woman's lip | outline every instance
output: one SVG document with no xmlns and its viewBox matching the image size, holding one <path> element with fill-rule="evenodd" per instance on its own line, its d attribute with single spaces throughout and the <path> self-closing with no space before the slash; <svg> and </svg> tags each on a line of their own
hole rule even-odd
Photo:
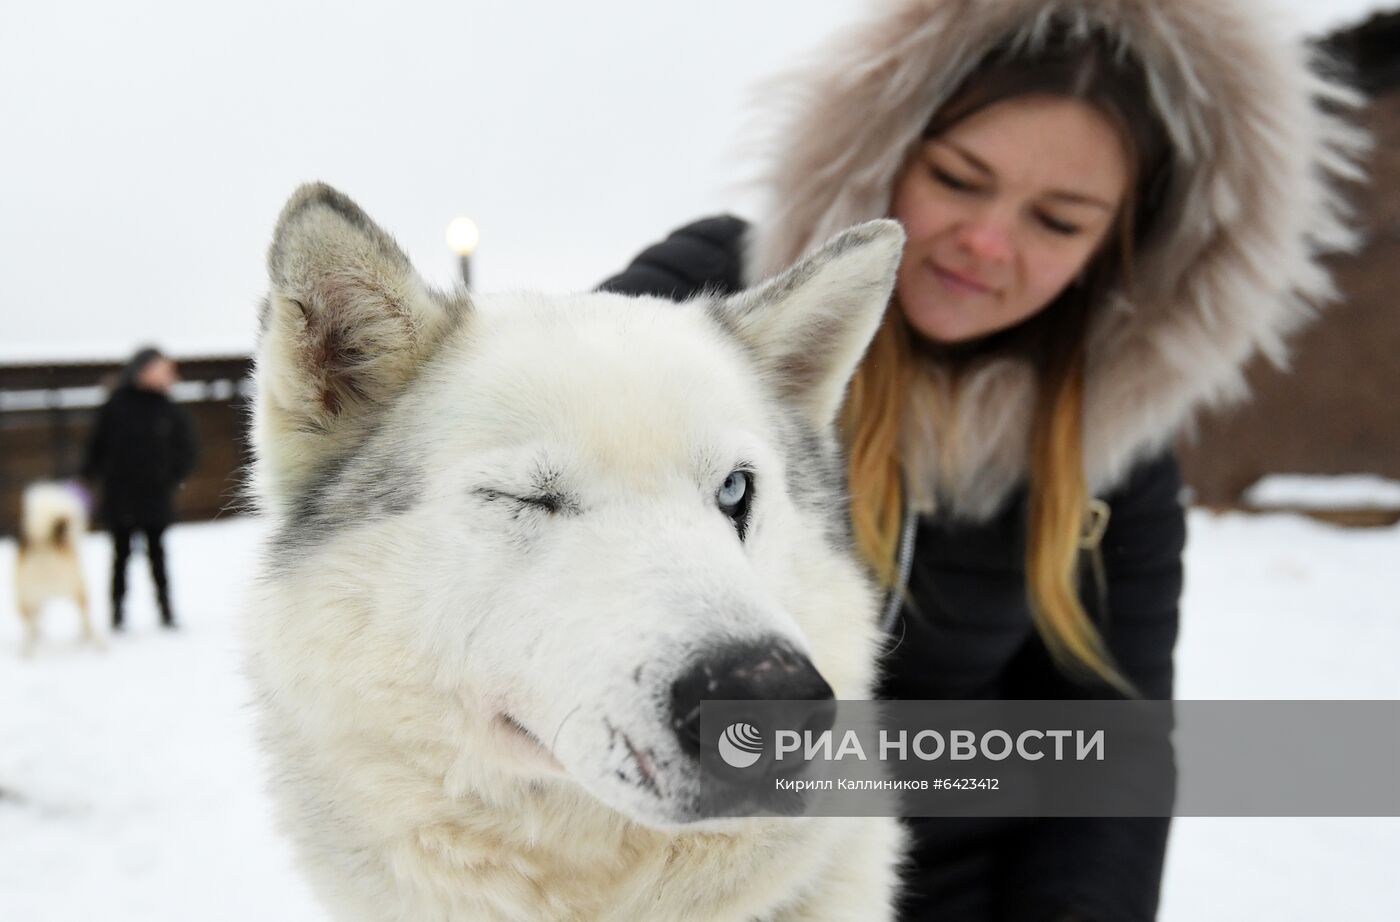
<svg viewBox="0 0 1400 922">
<path fill-rule="evenodd" d="M 930 268 L 938 278 L 953 288 L 981 294 L 994 294 L 994 289 L 976 279 L 945 268 L 930 261 Z"/>
</svg>

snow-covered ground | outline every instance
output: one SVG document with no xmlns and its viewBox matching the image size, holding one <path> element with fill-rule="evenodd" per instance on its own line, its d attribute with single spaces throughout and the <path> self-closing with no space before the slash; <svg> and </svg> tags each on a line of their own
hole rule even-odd
<svg viewBox="0 0 1400 922">
<path fill-rule="evenodd" d="M 1276 474 L 1264 477 L 1247 489 L 1243 497 L 1244 505 L 1254 509 L 1300 509 L 1333 510 L 1400 509 L 1400 482 L 1375 475 L 1365 474 L 1326 477 L 1305 475 Z"/>
<path fill-rule="evenodd" d="M 11 609 L 14 544 L 0 541 L 0 790 L 0 919 L 28 922 L 239 920 L 266 918 L 292 922 L 325 918 L 291 867 L 289 849 L 275 834 L 263 796 L 238 664 L 236 623 L 241 587 L 250 571 L 261 526 L 250 519 L 174 528 L 168 538 L 180 632 L 159 632 L 143 558 L 134 559 L 128 634 L 111 640 L 105 655 L 76 644 L 77 616 L 56 605 L 45 622 L 46 640 L 32 660 L 19 659 L 20 626 Z M 1178 690 L 1182 698 L 1400 698 L 1400 604 L 1400 529 L 1345 531 L 1282 515 L 1248 518 L 1192 513 Z M 1164 922 L 1243 919 L 1392 921 L 1400 904 L 1400 819 L 1182 819 L 1174 827 L 1162 908 Z M 104 590 L 111 553 L 102 536 L 92 536 L 83 550 L 99 622 L 107 620 Z"/>
<path fill-rule="evenodd" d="M 290 850 L 273 831 L 269 809 L 262 794 L 244 683 L 240 677 L 236 623 L 239 595 L 252 567 L 260 525 L 247 519 L 173 528 L 166 539 L 179 632 L 161 632 L 144 555 L 133 555 L 125 635 L 109 638 L 105 655 L 78 644 L 78 616 L 64 604 L 51 605 L 43 625 L 45 640 L 30 661 L 18 657 L 22 628 L 13 611 L 13 541 L 0 544 L 0 785 L 8 796 L 0 800 L 0 919 L 29 922 L 224 920 L 271 919 L 293 922 L 323 918 L 317 905 L 291 867 Z M 110 617 L 106 594 L 112 555 L 106 535 L 94 535 L 85 544 L 84 564 L 98 622 L 105 625 Z"/>
</svg>

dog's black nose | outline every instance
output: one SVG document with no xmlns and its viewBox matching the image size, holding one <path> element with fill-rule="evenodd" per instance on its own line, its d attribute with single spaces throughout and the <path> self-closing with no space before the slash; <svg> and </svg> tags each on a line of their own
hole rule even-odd
<svg viewBox="0 0 1400 922">
<path fill-rule="evenodd" d="M 707 652 L 674 682 L 671 692 L 672 725 L 683 751 L 698 758 L 701 748 L 701 701 L 776 700 L 803 702 L 792 716 L 798 730 L 819 734 L 831 729 L 835 716 L 834 692 L 808 658 L 783 641 L 735 645 Z"/>
</svg>

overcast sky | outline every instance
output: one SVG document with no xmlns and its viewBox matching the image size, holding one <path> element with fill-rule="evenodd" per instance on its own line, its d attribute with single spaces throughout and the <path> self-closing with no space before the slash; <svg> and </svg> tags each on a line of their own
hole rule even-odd
<svg viewBox="0 0 1400 922">
<path fill-rule="evenodd" d="M 483 229 L 473 280 L 481 288 L 585 289 L 622 266 L 637 249 L 687 219 L 745 204 L 735 185 L 747 172 L 737 148 L 750 85 L 850 18 L 864 0 L 591 0 L 585 3 L 416 0 L 388 3 L 258 0 L 218 5 L 167 0 L 8 4 L 0 18 L 0 119 L 4 167 L 0 172 L 1 360 L 121 356 L 142 341 L 158 341 L 177 354 L 245 353 L 252 346 L 254 306 L 264 287 L 263 256 L 275 216 L 298 183 L 319 178 L 340 187 L 397 237 L 428 279 L 448 285 L 456 269 L 442 237 L 450 217 L 469 214 Z M 1366 0 L 1275 0 L 1284 28 L 1313 34 L 1398 4 Z"/>
</svg>

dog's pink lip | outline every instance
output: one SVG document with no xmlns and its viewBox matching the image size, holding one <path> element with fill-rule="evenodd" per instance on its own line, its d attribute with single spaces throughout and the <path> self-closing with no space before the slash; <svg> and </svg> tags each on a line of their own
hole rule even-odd
<svg viewBox="0 0 1400 922">
<path fill-rule="evenodd" d="M 996 289 L 974 275 L 948 268 L 929 259 L 928 264 L 934 273 L 942 279 L 953 286 L 967 289 L 984 294 L 996 294 Z"/>
</svg>

